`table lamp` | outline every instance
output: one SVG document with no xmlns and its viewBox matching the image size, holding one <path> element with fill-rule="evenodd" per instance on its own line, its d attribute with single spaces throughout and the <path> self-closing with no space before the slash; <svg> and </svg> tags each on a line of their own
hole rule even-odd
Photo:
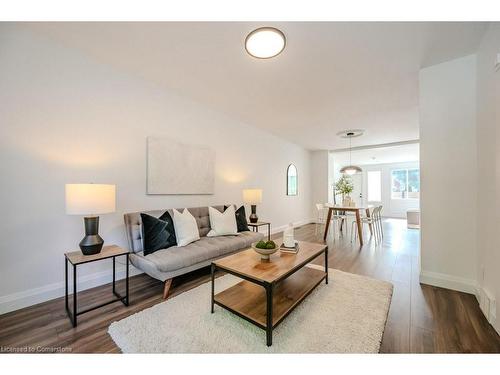
<svg viewBox="0 0 500 375">
<path fill-rule="evenodd" d="M 251 205 L 251 214 L 249 217 L 249 221 L 252 223 L 257 223 L 258 219 L 258 217 L 256 213 L 256 204 L 262 202 L 262 189 L 247 189 L 243 190 L 243 198 L 244 202 Z"/>
<path fill-rule="evenodd" d="M 90 255 L 99 253 L 103 246 L 104 240 L 98 235 L 99 219 L 99 214 L 111 213 L 115 211 L 115 185 L 101 184 L 65 184 L 66 213 L 70 215 L 84 215 L 85 236 L 79 244 L 81 250 L 84 255 Z"/>
</svg>

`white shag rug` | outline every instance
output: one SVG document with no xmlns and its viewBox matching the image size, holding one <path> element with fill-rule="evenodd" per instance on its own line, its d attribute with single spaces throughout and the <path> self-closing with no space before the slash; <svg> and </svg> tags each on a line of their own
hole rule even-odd
<svg viewBox="0 0 500 375">
<path fill-rule="evenodd" d="M 384 330 L 391 301 L 393 286 L 387 282 L 336 270 L 330 269 L 328 286 L 323 281 L 273 332 L 273 345 L 267 348 L 265 331 L 216 305 L 214 315 L 210 311 L 210 282 L 206 283 L 159 304 L 111 324 L 108 331 L 114 341 L 124 353 L 378 353 Z M 225 275 L 216 279 L 216 293 L 233 285 L 242 280 L 230 275 Z"/>
</svg>

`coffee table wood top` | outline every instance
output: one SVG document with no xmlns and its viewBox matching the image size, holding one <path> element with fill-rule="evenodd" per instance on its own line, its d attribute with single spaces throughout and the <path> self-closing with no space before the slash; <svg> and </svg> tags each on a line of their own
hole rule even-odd
<svg viewBox="0 0 500 375">
<path fill-rule="evenodd" d="M 217 267 L 239 274 L 260 282 L 274 283 L 303 266 L 323 252 L 327 246 L 323 244 L 304 242 L 299 241 L 299 250 L 297 254 L 284 253 L 279 250 L 275 253 L 271 255 L 269 261 L 262 261 L 261 256 L 252 249 L 248 249 L 213 262 Z M 281 244 L 281 240 L 275 243 Z"/>
</svg>

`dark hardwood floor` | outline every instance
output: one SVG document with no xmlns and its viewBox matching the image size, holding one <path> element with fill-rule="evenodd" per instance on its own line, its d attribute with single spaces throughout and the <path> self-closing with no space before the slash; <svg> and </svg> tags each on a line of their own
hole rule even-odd
<svg viewBox="0 0 500 375">
<path fill-rule="evenodd" d="M 330 267 L 389 281 L 394 284 L 394 293 L 381 348 L 381 353 L 500 353 L 500 338 L 483 316 L 473 295 L 443 289 L 419 284 L 419 259 L 418 248 L 419 234 L 417 230 L 407 230 L 403 220 L 388 219 L 384 221 L 385 237 L 383 244 L 377 247 L 369 237 L 361 250 L 347 238 L 328 238 Z M 162 302 L 163 284 L 145 275 L 139 275 L 131 278 L 130 287 L 130 306 L 126 307 L 119 303 L 113 304 L 80 316 L 78 326 L 73 328 L 65 313 L 64 298 L 60 298 L 0 316 L 0 346 L 5 351 L 10 347 L 26 347 L 57 352 L 116 353 L 120 352 L 106 332 L 110 323 Z M 206 268 L 175 279 L 171 289 L 170 298 L 205 282 L 209 281 L 209 269 Z M 112 297 L 110 284 L 82 292 L 79 296 L 79 306 L 83 307 Z M 322 228 L 310 223 L 296 230 L 296 238 L 309 241 L 322 242 Z M 118 282 L 119 289 L 124 283 Z"/>
</svg>

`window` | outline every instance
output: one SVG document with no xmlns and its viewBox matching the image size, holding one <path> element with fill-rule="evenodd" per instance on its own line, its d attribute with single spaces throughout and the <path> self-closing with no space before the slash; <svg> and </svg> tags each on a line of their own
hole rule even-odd
<svg viewBox="0 0 500 375">
<path fill-rule="evenodd" d="M 402 169 L 400 170 L 393 170 L 391 173 L 391 199 L 419 199 L 420 191 L 420 178 L 419 169 Z"/>
<path fill-rule="evenodd" d="M 419 199 L 420 189 L 420 176 L 419 169 L 415 169 L 411 170 L 408 170 L 408 198 L 412 198 Z"/>
<path fill-rule="evenodd" d="M 367 177 L 368 201 L 375 202 L 380 202 L 381 200 L 381 172 L 379 171 L 368 171 L 367 173 Z"/>
<path fill-rule="evenodd" d="M 298 184 L 297 169 L 294 164 L 290 164 L 287 169 L 287 195 L 290 196 L 296 196 L 298 191 Z"/>
</svg>

